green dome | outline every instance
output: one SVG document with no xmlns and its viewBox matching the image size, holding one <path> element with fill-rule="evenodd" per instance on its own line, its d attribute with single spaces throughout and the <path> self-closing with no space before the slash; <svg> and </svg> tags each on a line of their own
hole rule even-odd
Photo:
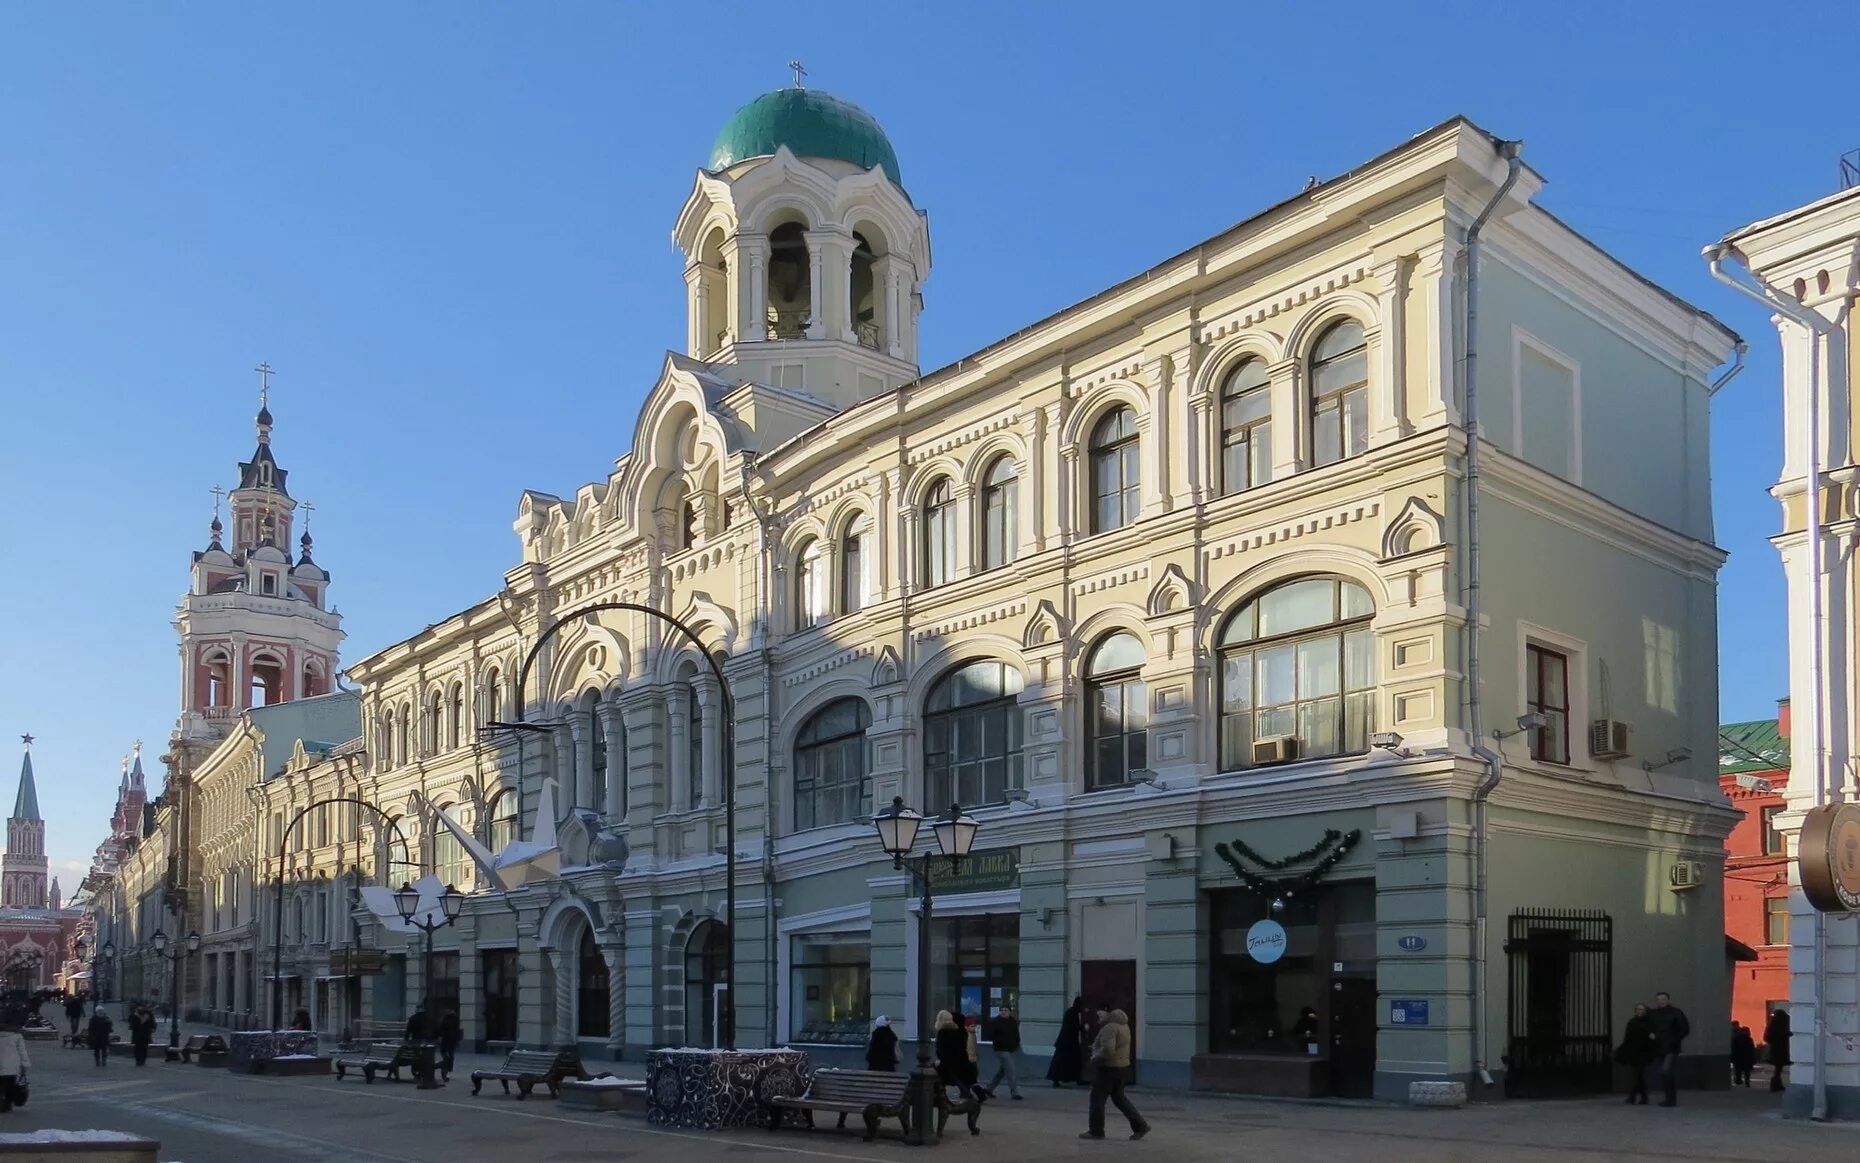
<svg viewBox="0 0 1860 1163">
<path fill-rule="evenodd" d="M 895 150 L 874 118 L 861 108 L 817 89 L 787 88 L 763 95 L 738 110 L 723 127 L 713 147 L 708 168 L 717 172 L 747 159 L 770 156 L 783 144 L 796 156 L 844 160 L 866 169 L 881 165 L 889 179 L 902 185 Z"/>
</svg>

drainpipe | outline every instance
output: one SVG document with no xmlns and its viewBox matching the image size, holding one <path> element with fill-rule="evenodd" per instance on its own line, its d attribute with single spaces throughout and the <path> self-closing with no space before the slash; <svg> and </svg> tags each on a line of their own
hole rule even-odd
<svg viewBox="0 0 1860 1163">
<path fill-rule="evenodd" d="M 1808 672 L 1811 724 L 1816 745 L 1811 761 L 1814 769 L 1814 806 L 1840 801 L 1840 789 L 1830 786 L 1824 718 L 1823 600 L 1822 595 L 1824 560 L 1821 494 L 1821 399 L 1823 371 L 1822 340 L 1832 341 L 1840 333 L 1835 324 L 1797 300 L 1784 295 L 1752 271 L 1748 273 L 1757 286 L 1749 286 L 1724 269 L 1725 258 L 1731 258 L 1748 267 L 1740 253 L 1722 243 L 1704 249 L 1712 277 L 1803 328 L 1809 334 L 1806 421 L 1806 478 L 1805 530 L 1808 540 Z M 1811 1120 L 1824 1121 L 1828 1118 L 1826 1076 L 1827 1066 L 1825 1006 L 1826 993 L 1827 919 L 1824 911 L 1814 911 L 1814 957 L 1813 984 L 1815 1003 Z"/>
<path fill-rule="evenodd" d="M 1735 344 L 1733 364 L 1708 387 L 1708 396 L 1715 396 L 1745 369 L 1745 362 L 1749 346 L 1747 341 L 1740 339 Z"/>
<path fill-rule="evenodd" d="M 742 467 L 741 492 L 758 525 L 757 577 L 760 628 L 759 633 L 764 691 L 764 842 L 761 867 L 765 904 L 765 951 L 770 971 L 766 976 L 765 1011 L 765 1047 L 778 1045 L 778 982 L 772 969 L 779 961 L 776 950 L 777 930 L 773 836 L 777 797 L 773 775 L 773 702 L 775 690 L 773 650 L 770 645 L 772 616 L 771 545 L 772 512 L 750 495 L 750 482 L 759 462 L 756 453 L 747 453 Z"/>
<path fill-rule="evenodd" d="M 1482 229 L 1520 176 L 1522 141 L 1498 141 L 1495 149 L 1507 164 L 1506 177 L 1466 232 L 1465 355 L 1463 363 L 1464 399 L 1466 522 L 1465 582 L 1467 722 L 1472 752 L 1489 770 L 1472 798 L 1474 842 L 1475 936 L 1473 950 L 1474 996 L 1472 1027 L 1475 1072 L 1485 1085 L 1493 1084 L 1489 1068 L 1489 1025 L 1484 1012 L 1487 999 L 1488 859 L 1487 800 L 1502 778 L 1503 757 L 1486 742 L 1482 719 L 1482 705 L 1479 475 L 1481 459 L 1477 385 L 1479 261 Z"/>
</svg>

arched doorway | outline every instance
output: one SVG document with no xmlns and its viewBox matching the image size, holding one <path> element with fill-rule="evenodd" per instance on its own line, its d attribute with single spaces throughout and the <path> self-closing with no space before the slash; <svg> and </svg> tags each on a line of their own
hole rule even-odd
<svg viewBox="0 0 1860 1163">
<path fill-rule="evenodd" d="M 583 926 L 577 961 L 577 1020 L 576 1033 L 579 1038 L 606 1039 L 610 1033 L 610 994 L 608 968 L 590 927 Z"/>
<path fill-rule="evenodd" d="M 730 1002 L 726 968 L 730 932 L 726 926 L 717 921 L 705 921 L 694 929 L 686 945 L 685 962 L 685 1045 L 695 1047 L 715 1047 L 718 1043 L 719 1025 Z"/>
</svg>

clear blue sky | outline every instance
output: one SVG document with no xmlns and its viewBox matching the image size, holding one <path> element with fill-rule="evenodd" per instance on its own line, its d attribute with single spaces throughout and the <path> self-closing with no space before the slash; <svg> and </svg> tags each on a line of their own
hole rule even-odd
<svg viewBox="0 0 1860 1163">
<path fill-rule="evenodd" d="M 1751 369 L 1719 400 L 1714 451 L 1719 540 L 1732 556 L 1722 576 L 1723 714 L 1762 716 L 1784 690 L 1781 590 L 1767 487 L 1780 464 L 1776 337 L 1762 313 L 1709 280 L 1697 252 L 1726 230 L 1833 191 L 1838 154 L 1860 145 L 1860 124 L 1823 99 L 1851 70 L 1860 6 L 1720 3 L 1391 4 L 1271 5 L 1226 4 L 670 5 L 581 4 L 10 5 L 0 12 L 0 544 L 0 733 L 32 732 L 54 866 L 70 887 L 104 829 L 121 755 L 140 737 L 159 755 L 178 701 L 172 613 L 211 514 L 209 493 L 252 448 L 256 362 L 275 365 L 276 450 L 298 496 L 316 503 L 317 559 L 332 571 L 352 661 L 484 596 L 518 556 L 510 522 L 522 487 L 570 493 L 627 448 L 641 395 L 683 333 L 681 264 L 668 236 L 695 169 L 733 108 L 787 81 L 786 60 L 804 58 L 811 82 L 870 108 L 894 140 L 914 198 L 930 212 L 937 258 L 924 317 L 924 364 L 938 366 L 1139 270 L 1298 190 L 1308 175 L 1335 175 L 1457 112 L 1525 143 L 1547 206 L 1649 277 L 1724 318 L 1753 342 Z"/>
</svg>

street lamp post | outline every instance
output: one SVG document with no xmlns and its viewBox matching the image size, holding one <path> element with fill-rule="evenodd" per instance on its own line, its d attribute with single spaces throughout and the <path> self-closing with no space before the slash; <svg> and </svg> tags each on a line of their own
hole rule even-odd
<svg viewBox="0 0 1860 1163">
<path fill-rule="evenodd" d="M 190 931 L 183 940 L 183 945 L 171 953 L 165 952 L 170 939 L 164 930 L 158 930 L 151 938 L 150 943 L 155 953 L 170 963 L 172 982 L 168 1061 L 178 1059 L 178 1021 L 181 999 L 181 964 L 183 959 L 199 949 L 201 938 L 197 931 Z"/>
<path fill-rule="evenodd" d="M 92 937 L 87 937 L 80 940 L 80 958 L 85 957 L 87 948 L 91 955 L 92 991 L 93 1010 L 103 999 L 104 969 L 114 960 L 116 953 L 115 943 L 106 941 L 100 944 Z"/>
<path fill-rule="evenodd" d="M 917 953 L 916 1033 L 918 1048 L 917 1065 L 910 1078 L 908 1104 L 911 1114 L 904 1141 L 915 1146 L 931 1145 L 939 1140 L 933 1129 L 939 1081 L 932 1064 L 934 1033 L 931 1029 L 931 925 L 933 910 L 932 861 L 947 857 L 952 874 L 971 851 L 980 823 L 953 804 L 946 814 L 930 822 L 938 850 L 913 857 L 912 850 L 925 817 L 905 805 L 901 797 L 894 797 L 892 804 L 872 817 L 884 852 L 893 858 L 895 868 L 907 871 L 921 893 Z"/>
<path fill-rule="evenodd" d="M 465 895 L 449 884 L 439 898 L 440 913 L 436 916 L 430 912 L 417 916 L 421 893 L 410 884 L 404 884 L 394 895 L 396 907 L 403 921 L 421 930 L 425 935 L 423 1002 L 427 1015 L 427 1028 L 423 1032 L 423 1067 L 417 1085 L 417 1089 L 437 1089 L 439 1085 L 434 1076 L 437 1072 L 432 1061 L 432 1043 L 437 1032 L 437 1015 L 434 1011 L 433 932 L 453 923 L 459 914 Z"/>
</svg>

